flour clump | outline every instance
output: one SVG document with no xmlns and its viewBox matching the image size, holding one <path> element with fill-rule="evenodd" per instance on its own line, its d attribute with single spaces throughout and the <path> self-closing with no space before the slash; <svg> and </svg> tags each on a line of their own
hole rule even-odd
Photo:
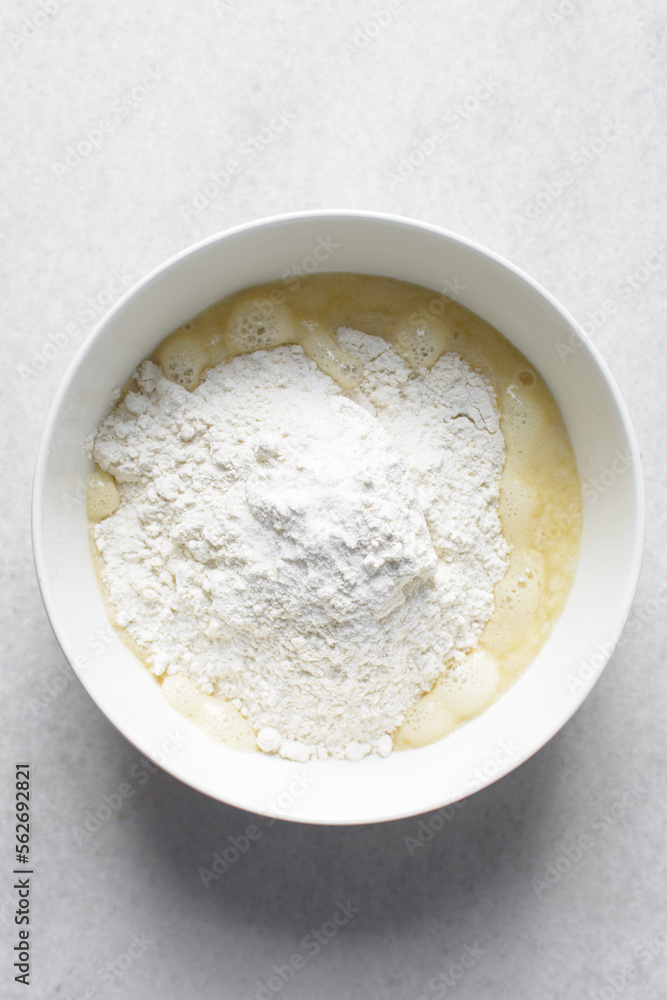
<svg viewBox="0 0 667 1000">
<path fill-rule="evenodd" d="M 192 391 L 167 379 L 159 367 L 148 360 L 135 372 L 135 385 L 91 437 L 90 452 L 98 467 L 115 478 L 121 502 L 114 512 L 93 526 L 95 540 L 104 562 L 103 576 L 117 620 L 144 650 L 154 673 L 189 677 L 202 692 L 229 700 L 257 732 L 259 748 L 302 762 L 313 756 L 359 759 L 373 751 L 385 756 L 391 751 L 391 735 L 420 696 L 433 686 L 447 662 L 457 662 L 474 646 L 493 609 L 493 586 L 507 570 L 507 551 L 496 507 L 505 452 L 494 397 L 486 381 L 455 355 L 443 355 L 430 370 L 415 373 L 385 341 L 355 331 L 338 330 L 338 345 L 363 363 L 365 373 L 358 387 L 345 392 L 295 345 L 243 354 L 208 371 Z"/>
</svg>

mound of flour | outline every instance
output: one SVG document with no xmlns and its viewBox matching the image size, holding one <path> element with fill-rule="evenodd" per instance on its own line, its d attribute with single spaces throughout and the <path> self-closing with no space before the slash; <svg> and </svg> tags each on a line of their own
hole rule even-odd
<svg viewBox="0 0 667 1000">
<path fill-rule="evenodd" d="M 192 393 L 165 378 L 159 367 L 146 361 L 135 374 L 138 391 L 128 393 L 94 433 L 89 446 L 95 462 L 117 479 L 121 506 L 93 528 L 117 622 L 145 649 L 155 674 L 185 674 L 202 690 L 230 700 L 258 732 L 259 747 L 302 761 L 313 755 L 359 758 L 374 750 L 386 755 L 391 749 L 391 734 L 420 695 L 433 685 L 447 659 L 459 659 L 475 644 L 493 608 L 493 586 L 507 569 L 507 553 L 496 508 L 505 450 L 494 399 L 486 382 L 455 355 L 447 355 L 418 377 L 383 340 L 341 329 L 338 343 L 363 360 L 366 373 L 359 389 L 346 394 L 294 345 L 243 355 L 210 371 Z"/>
</svg>

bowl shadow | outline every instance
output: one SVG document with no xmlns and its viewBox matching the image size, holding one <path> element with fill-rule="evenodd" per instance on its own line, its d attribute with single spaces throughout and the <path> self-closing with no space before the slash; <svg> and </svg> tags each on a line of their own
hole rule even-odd
<svg viewBox="0 0 667 1000">
<path fill-rule="evenodd" d="M 405 930 L 413 921 L 434 921 L 443 929 L 471 920 L 491 900 L 496 900 L 519 880 L 530 890 L 531 863 L 544 855 L 540 846 L 553 828 L 553 785 L 559 781 L 562 731 L 542 750 L 501 780 L 446 810 L 394 821 L 360 826 L 320 826 L 269 819 L 214 801 L 157 769 L 133 809 L 136 821 L 126 828 L 137 853 L 151 858 L 151 865 L 186 909 L 204 910 L 208 919 L 225 925 L 230 921 L 268 932 L 280 926 L 286 934 L 303 934 L 306 927 L 317 927 L 328 921 L 339 902 L 352 901 L 364 915 L 357 922 L 357 933 L 377 934 Z"/>
</svg>

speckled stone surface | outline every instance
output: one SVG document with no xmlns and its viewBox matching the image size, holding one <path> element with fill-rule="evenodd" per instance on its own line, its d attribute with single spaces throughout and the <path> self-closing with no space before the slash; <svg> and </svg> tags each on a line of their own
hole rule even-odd
<svg viewBox="0 0 667 1000">
<path fill-rule="evenodd" d="M 665 419 L 667 246 L 665 7 L 655 0 L 633 5 L 580 0 L 324 3 L 217 0 L 77 3 L 73 0 L 9 0 L 2 7 L 2 286 L 4 363 L 1 586 L 3 619 L 0 917 L 0 996 L 46 998 L 255 998 L 525 1000 L 551 997 L 663 999 L 667 977 L 665 711 L 667 704 L 665 618 Z M 587 326 L 626 398 L 642 446 L 648 494 L 647 548 L 630 632 L 580 712 L 541 752 L 505 779 L 467 801 L 422 848 L 407 849 L 420 821 L 414 819 L 363 828 L 315 828 L 276 822 L 207 890 L 196 873 L 231 836 L 241 836 L 255 818 L 200 796 L 161 771 L 150 774 L 69 673 L 42 607 L 32 564 L 29 522 L 31 476 L 49 405 L 75 352 L 106 308 L 130 285 L 173 253 L 218 230 L 269 214 L 313 207 L 347 207 L 394 212 L 438 224 L 485 244 L 530 272 Z M 33 776 L 32 986 L 14 984 L 13 764 L 29 759 Z M 134 792 L 90 837 L 76 835 L 87 814 L 129 782 Z"/>
</svg>

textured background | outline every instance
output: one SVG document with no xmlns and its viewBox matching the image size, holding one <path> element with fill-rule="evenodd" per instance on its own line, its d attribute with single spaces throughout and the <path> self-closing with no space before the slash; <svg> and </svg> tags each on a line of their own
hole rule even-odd
<svg viewBox="0 0 667 1000">
<path fill-rule="evenodd" d="M 33 998 L 237 998 L 274 995 L 266 980 L 298 952 L 306 963 L 280 991 L 285 997 L 531 1000 L 544 997 L 663 998 L 667 970 L 664 854 L 667 817 L 664 758 L 665 672 L 665 293 L 667 282 L 665 5 L 573 0 L 321 3 L 232 0 L 7 1 L 2 8 L 3 229 L 8 235 L 3 265 L 4 414 L 2 588 L 3 624 L 0 915 L 0 995 L 26 995 L 12 980 L 13 761 L 32 761 L 34 815 Z M 277 822 L 207 891 L 196 871 L 254 819 L 181 786 L 167 774 L 142 772 L 134 749 L 119 736 L 69 673 L 44 614 L 31 563 L 29 509 L 32 468 L 48 407 L 75 351 L 111 302 L 152 267 L 210 233 L 269 214 L 321 206 L 385 210 L 433 222 L 479 241 L 526 269 L 587 325 L 626 397 L 643 451 L 648 492 L 647 549 L 630 630 L 583 708 L 552 742 L 515 773 L 471 799 L 421 848 L 409 852 L 404 839 L 417 831 L 417 818 L 365 828 L 320 829 Z M 136 793 L 95 833 L 79 842 L 72 828 L 129 780 Z M 316 955 L 302 938 L 325 925 L 348 897 L 358 911 Z M 439 128 L 442 136 L 419 168 L 406 169 L 407 158 Z M 567 871 L 567 850 L 584 834 L 592 844 Z"/>
</svg>

